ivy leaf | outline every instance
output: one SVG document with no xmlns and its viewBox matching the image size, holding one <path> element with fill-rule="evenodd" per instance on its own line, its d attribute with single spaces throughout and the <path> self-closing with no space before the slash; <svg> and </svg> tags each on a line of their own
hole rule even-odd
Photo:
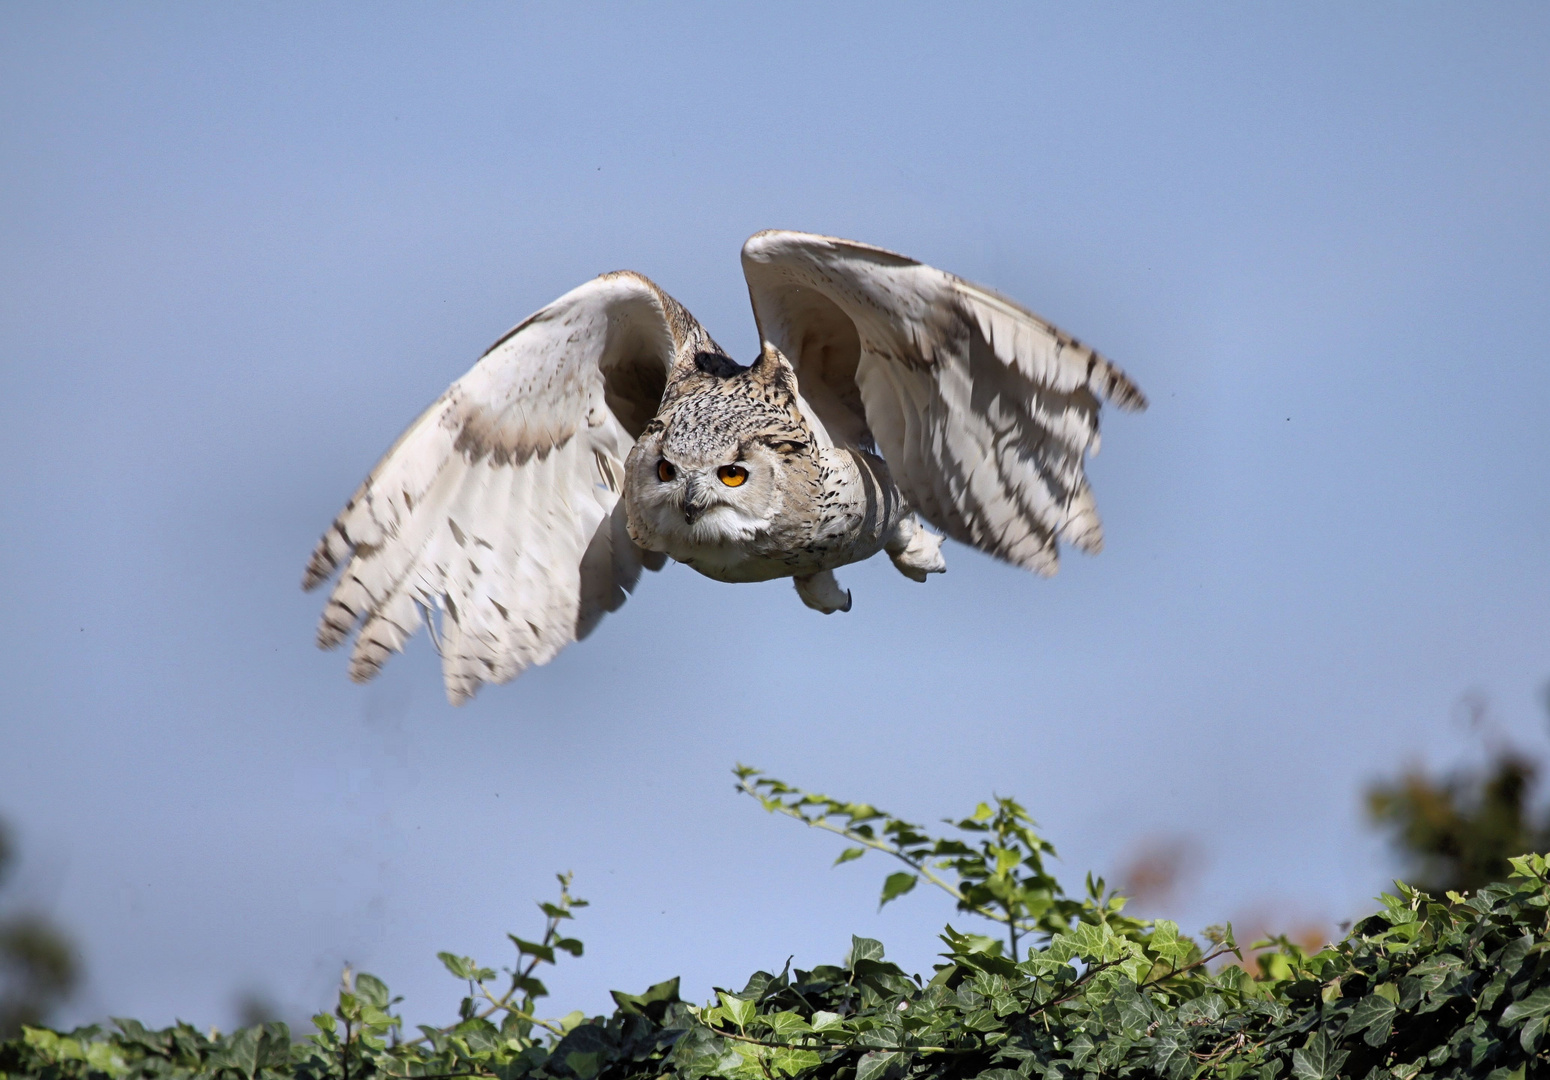
<svg viewBox="0 0 1550 1080">
<path fill-rule="evenodd" d="M 817 1067 L 823 1060 L 817 1052 L 809 1050 L 783 1048 L 775 1051 L 770 1060 L 775 1071 L 781 1075 L 792 1076 L 807 1072 Z"/>
<path fill-rule="evenodd" d="M 835 860 L 833 865 L 837 866 L 846 862 L 861 858 L 865 853 L 866 849 L 862 847 L 851 847 L 844 850 Z"/>
<path fill-rule="evenodd" d="M 1527 1023 L 1520 1034 L 1520 1045 L 1526 1054 L 1534 1054 L 1539 1040 L 1546 1028 L 1547 1021 L 1550 1017 L 1539 1015 Z"/>
<path fill-rule="evenodd" d="M 1526 1018 L 1537 1017 L 1550 1013 L 1550 987 L 1541 987 L 1527 997 L 1508 1006 L 1502 1013 L 1501 1022 L 1508 1027 L 1515 1026 Z"/>
<path fill-rule="evenodd" d="M 753 1001 L 737 998 L 723 991 L 718 991 L 718 997 L 725 1014 L 740 1030 L 745 1028 L 754 1015 L 755 1006 Z"/>
<path fill-rule="evenodd" d="M 844 1022 L 838 1013 L 820 1010 L 814 1012 L 811 1022 L 811 1027 L 814 1032 L 823 1032 L 833 1030 L 844 1030 Z"/>
<path fill-rule="evenodd" d="M 210 1062 L 213 1067 L 219 1059 L 220 1067 L 233 1068 L 251 1079 L 256 1075 L 258 1069 L 260 1028 L 246 1028 L 235 1033 L 226 1047 L 221 1051 L 211 1056 Z"/>
<path fill-rule="evenodd" d="M 507 934 L 508 937 L 518 949 L 519 954 L 536 957 L 544 962 L 551 964 L 555 963 L 554 949 L 549 946 L 524 940 L 513 934 Z"/>
<path fill-rule="evenodd" d="M 809 1033 L 813 1030 L 809 1023 L 794 1011 L 784 1010 L 760 1018 L 779 1038 L 788 1039 Z"/>
<path fill-rule="evenodd" d="M 881 942 L 874 939 L 866 938 L 852 935 L 852 947 L 844 962 L 845 968 L 853 968 L 856 963 L 862 960 L 881 960 L 884 955 L 884 948 Z"/>
<path fill-rule="evenodd" d="M 1349 1053 L 1335 1049 L 1322 1031 L 1315 1031 L 1303 1048 L 1293 1052 L 1292 1080 L 1338 1080 L 1340 1068 Z"/>
<path fill-rule="evenodd" d="M 886 1080 L 903 1070 L 907 1057 L 905 1053 L 897 1051 L 870 1051 L 861 1057 L 856 1068 L 855 1080 Z"/>
<path fill-rule="evenodd" d="M 446 952 L 438 952 L 437 956 L 451 974 L 460 979 L 473 982 L 476 968 L 475 962 L 471 958 L 459 956 Z"/>
<path fill-rule="evenodd" d="M 918 875 L 909 872 L 901 871 L 889 875 L 885 880 L 882 890 L 879 909 L 891 901 L 911 891 L 918 881 Z"/>
<path fill-rule="evenodd" d="M 386 1009 L 389 1004 L 389 992 L 387 987 L 381 980 L 374 976 L 366 973 L 360 973 L 355 976 L 355 992 L 366 1003 L 379 1009 Z"/>
<path fill-rule="evenodd" d="M 1372 992 L 1361 999 L 1352 1010 L 1344 1030 L 1346 1034 L 1353 1035 L 1367 1030 L 1365 1040 L 1368 1045 L 1377 1047 L 1388 1039 L 1397 1010 L 1394 1002 L 1384 995 Z"/>
<path fill-rule="evenodd" d="M 611 994 L 622 1013 L 646 1016 L 660 1023 L 669 1005 L 679 1001 L 680 980 L 676 977 L 651 986 L 642 995 L 632 995 L 613 990 Z"/>
<path fill-rule="evenodd" d="M 1174 1077 L 1188 1074 L 1192 1061 L 1190 1043 L 1184 1031 L 1175 1024 L 1156 1033 L 1150 1055 L 1150 1064 L 1160 1075 Z"/>
<path fill-rule="evenodd" d="M 1147 1001 L 1131 986 L 1123 985 L 1114 995 L 1114 1002 L 1120 1026 L 1134 1037 L 1139 1037 L 1153 1021 L 1154 1015 Z"/>
</svg>

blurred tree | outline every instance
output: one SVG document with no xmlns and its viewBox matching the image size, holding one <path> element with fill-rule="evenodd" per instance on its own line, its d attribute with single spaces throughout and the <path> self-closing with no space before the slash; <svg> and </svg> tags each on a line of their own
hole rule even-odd
<svg viewBox="0 0 1550 1080">
<path fill-rule="evenodd" d="M 1367 788 L 1366 799 L 1369 815 L 1376 824 L 1391 831 L 1393 843 L 1409 865 L 1407 881 L 1437 896 L 1447 891 L 1470 892 L 1508 875 L 1510 857 L 1550 849 L 1550 812 L 1535 812 L 1533 798 L 1540 765 L 1525 753 L 1497 738 L 1484 768 L 1455 770 L 1438 776 L 1414 766 L 1397 779 L 1380 781 Z M 1484 705 L 1478 699 L 1465 701 L 1476 729 L 1483 725 Z"/>
<path fill-rule="evenodd" d="M 45 916 L 24 911 L 0 919 L 0 1040 L 19 1034 L 22 1025 L 41 1026 L 50 1014 L 69 997 L 79 982 L 80 969 L 70 942 Z M 0 883 L 1 887 L 15 855 L 5 824 L 0 822 Z"/>
</svg>

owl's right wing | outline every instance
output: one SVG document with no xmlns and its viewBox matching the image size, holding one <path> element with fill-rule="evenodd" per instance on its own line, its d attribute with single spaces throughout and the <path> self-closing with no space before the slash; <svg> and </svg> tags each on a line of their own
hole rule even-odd
<svg viewBox="0 0 1550 1080">
<path fill-rule="evenodd" d="M 903 495 L 920 515 L 955 539 L 1042 574 L 1055 572 L 1060 539 L 1091 552 L 1102 547 L 1102 530 L 1084 469 L 1085 456 L 1097 450 L 1100 404 L 1105 399 L 1125 410 L 1145 409 L 1146 398 L 1119 367 L 1027 309 L 989 290 L 902 255 L 853 241 L 797 232 L 765 231 L 748 239 L 741 257 L 761 335 L 796 366 L 802 398 L 836 440 L 878 447 Z"/>
<path fill-rule="evenodd" d="M 624 460 L 644 425 L 654 416 L 675 363 L 682 362 L 709 340 L 689 313 L 642 275 L 624 271 L 598 277 L 554 301 L 505 335 L 408 428 L 376 466 L 319 542 L 307 568 L 302 587 L 311 590 L 344 569 L 324 608 L 318 634 L 319 647 L 334 648 L 358 630 L 349 670 L 356 682 L 370 679 L 427 618 L 441 656 L 446 693 L 454 705 L 471 697 L 483 682 L 506 682 L 531 665 L 544 663 L 622 604 L 644 567 L 659 569 L 664 559 L 636 547 L 627 535 L 621 495 Z M 431 613 L 441 612 L 438 634 Z"/>
</svg>

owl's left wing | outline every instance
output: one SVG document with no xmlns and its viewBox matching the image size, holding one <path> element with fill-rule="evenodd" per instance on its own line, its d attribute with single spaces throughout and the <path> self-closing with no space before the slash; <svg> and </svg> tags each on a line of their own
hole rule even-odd
<svg viewBox="0 0 1550 1080">
<path fill-rule="evenodd" d="M 802 397 L 834 438 L 860 444 L 875 443 L 911 507 L 948 535 L 1025 568 L 1049 575 L 1057 568 L 1059 539 L 1094 553 L 1102 547 L 1102 529 L 1084 469 L 1085 454 L 1098 448 L 1100 403 L 1105 399 L 1125 410 L 1144 410 L 1146 398 L 1124 372 L 1098 353 L 1016 303 L 980 286 L 895 253 L 856 242 L 797 232 L 765 231 L 747 240 L 741 256 L 761 337 L 782 351 L 797 369 Z"/>
</svg>

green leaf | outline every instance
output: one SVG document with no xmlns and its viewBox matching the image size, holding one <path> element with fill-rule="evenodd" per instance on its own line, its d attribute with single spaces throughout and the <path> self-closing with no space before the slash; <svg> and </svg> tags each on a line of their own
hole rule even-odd
<svg viewBox="0 0 1550 1080">
<path fill-rule="evenodd" d="M 387 987 L 381 980 L 374 976 L 366 973 L 360 973 L 355 976 L 355 992 L 365 1002 L 380 1009 L 386 1009 L 389 1004 L 389 992 Z"/>
<path fill-rule="evenodd" d="M 1508 1006 L 1501 1015 L 1501 1021 L 1505 1026 L 1513 1027 L 1527 1018 L 1540 1016 L 1550 1013 L 1550 986 L 1539 988 L 1527 997 Z"/>
<path fill-rule="evenodd" d="M 675 978 L 653 985 L 640 995 L 632 995 L 613 990 L 611 994 L 622 1013 L 648 1016 L 655 1020 L 660 1021 L 668 1005 L 679 1001 L 679 978 Z"/>
<path fill-rule="evenodd" d="M 256 1075 L 258 1068 L 259 1046 L 261 1030 L 257 1028 L 246 1028 L 235 1033 L 226 1047 L 221 1051 L 211 1056 L 210 1063 L 211 1067 L 221 1067 L 232 1068 L 251 1079 Z"/>
<path fill-rule="evenodd" d="M 1526 1054 L 1534 1054 L 1538 1043 L 1545 1030 L 1550 1017 L 1542 1014 L 1535 1017 L 1524 1026 L 1520 1035 L 1520 1046 Z"/>
<path fill-rule="evenodd" d="M 584 945 L 580 940 L 574 938 L 560 937 L 555 939 L 553 948 L 565 951 L 578 958 L 583 955 Z"/>
<path fill-rule="evenodd" d="M 476 1017 L 459 1024 L 452 1033 L 459 1036 L 473 1053 L 482 1055 L 491 1053 L 500 1045 L 501 1037 L 497 1028 L 486 1019 Z"/>
<path fill-rule="evenodd" d="M 850 847 L 841 852 L 834 862 L 835 866 L 860 858 L 865 854 L 866 849 L 862 847 Z"/>
<path fill-rule="evenodd" d="M 768 1060 L 776 1073 L 786 1076 L 793 1076 L 810 1071 L 822 1063 L 822 1056 L 814 1051 L 798 1049 L 782 1048 L 774 1052 Z"/>
<path fill-rule="evenodd" d="M 125 1060 L 109 1042 L 93 1041 L 86 1046 L 84 1056 L 87 1065 L 98 1072 L 114 1077 L 121 1077 L 130 1071 Z"/>
<path fill-rule="evenodd" d="M 1146 940 L 1146 947 L 1171 968 L 1176 969 L 1186 963 L 1194 948 L 1194 943 L 1179 934 L 1177 924 L 1167 920 L 1157 920 L 1153 925 L 1153 932 Z"/>
<path fill-rule="evenodd" d="M 901 871 L 889 875 L 885 880 L 882 890 L 879 908 L 898 897 L 910 892 L 918 881 L 918 875 L 909 872 Z"/>
<path fill-rule="evenodd" d="M 794 1011 L 784 1010 L 759 1018 L 781 1039 L 789 1039 L 810 1033 L 813 1029 L 809 1023 Z"/>
<path fill-rule="evenodd" d="M 884 949 L 882 943 L 874 939 L 866 938 L 852 935 L 852 947 L 844 962 L 845 968 L 853 968 L 856 962 L 863 960 L 881 960 L 884 955 Z"/>
<path fill-rule="evenodd" d="M 723 991 L 718 991 L 718 997 L 722 1008 L 729 1019 L 741 1030 L 745 1028 L 754 1014 L 755 1008 L 754 1002 L 735 997 Z"/>
<path fill-rule="evenodd" d="M 573 1010 L 559 1019 L 558 1024 L 561 1030 L 568 1033 L 586 1021 L 586 1015 L 580 1010 Z"/>
<path fill-rule="evenodd" d="M 1348 1056 L 1347 1052 L 1336 1050 L 1322 1031 L 1314 1031 L 1303 1048 L 1293 1052 L 1292 1080 L 1338 1080 L 1340 1067 Z"/>
<path fill-rule="evenodd" d="M 1388 1039 L 1392 1023 L 1397 1011 L 1395 1003 L 1386 996 L 1375 992 L 1364 996 L 1353 1008 L 1345 1026 L 1344 1033 L 1351 1036 L 1367 1030 L 1366 1043 L 1376 1048 Z"/>
<path fill-rule="evenodd" d="M 598 1052 L 572 1052 L 565 1055 L 565 1065 L 581 1080 L 590 1080 L 597 1075 L 600 1070 L 600 1065 L 604 1055 Z"/>
<path fill-rule="evenodd" d="M 514 943 L 521 955 L 532 956 L 552 965 L 555 961 L 553 948 L 547 945 L 531 942 L 520 938 L 513 934 L 507 934 L 508 938 Z"/>
<path fill-rule="evenodd" d="M 451 974 L 460 979 L 470 981 L 474 979 L 476 964 L 470 957 L 457 956 L 448 952 L 438 952 L 437 956 Z"/>
<path fill-rule="evenodd" d="M 820 1010 L 814 1012 L 811 1021 L 811 1027 L 814 1032 L 823 1032 L 833 1030 L 844 1030 L 845 1024 L 838 1013 Z"/>
<path fill-rule="evenodd" d="M 1123 984 L 1116 991 L 1113 1000 L 1121 1027 L 1133 1037 L 1140 1037 L 1154 1020 L 1154 1013 L 1146 999 L 1132 987 Z"/>
<path fill-rule="evenodd" d="M 861 1057 L 856 1068 L 855 1080 L 886 1080 L 902 1071 L 907 1061 L 907 1055 L 897 1051 L 871 1051 Z"/>
<path fill-rule="evenodd" d="M 1149 1059 L 1152 1068 L 1158 1073 L 1167 1077 L 1176 1077 L 1188 1075 L 1192 1062 L 1190 1042 L 1183 1029 L 1174 1024 L 1158 1031 L 1154 1037 Z"/>
</svg>

